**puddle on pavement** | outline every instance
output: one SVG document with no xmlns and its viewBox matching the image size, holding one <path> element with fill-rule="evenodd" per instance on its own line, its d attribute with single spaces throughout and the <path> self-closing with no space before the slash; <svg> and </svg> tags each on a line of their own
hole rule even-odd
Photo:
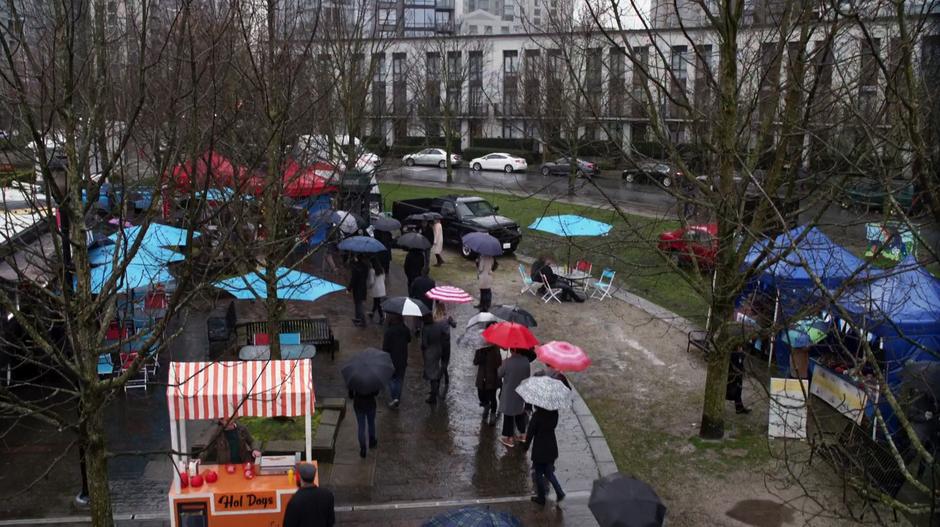
<svg viewBox="0 0 940 527">
<path fill-rule="evenodd" d="M 784 504 L 768 500 L 754 499 L 738 501 L 730 510 L 726 511 L 726 515 L 731 518 L 751 526 L 760 527 L 779 527 L 792 521 L 794 510 Z"/>
</svg>

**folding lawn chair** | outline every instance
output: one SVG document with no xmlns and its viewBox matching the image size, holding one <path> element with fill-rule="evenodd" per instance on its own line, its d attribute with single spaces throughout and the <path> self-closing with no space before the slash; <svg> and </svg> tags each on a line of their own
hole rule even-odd
<svg viewBox="0 0 940 527">
<path fill-rule="evenodd" d="M 593 288 L 590 298 L 597 298 L 599 301 L 611 296 L 611 290 L 616 271 L 605 267 L 599 279 L 593 282 Z"/>
<path fill-rule="evenodd" d="M 545 289 L 545 293 L 542 297 L 543 302 L 547 303 L 554 299 L 557 303 L 561 303 L 561 299 L 557 295 L 563 291 L 559 288 L 554 288 L 550 286 L 544 275 L 545 274 L 541 274 L 541 279 Z"/>
<path fill-rule="evenodd" d="M 577 281 L 576 285 L 578 289 L 585 293 L 587 293 L 590 286 L 592 275 L 593 265 L 591 262 L 584 260 L 578 260 L 575 265 L 575 270 L 587 274 L 587 279 Z"/>
<path fill-rule="evenodd" d="M 522 279 L 523 283 L 523 287 L 520 292 L 521 295 L 527 292 L 533 294 L 533 296 L 538 296 L 537 291 L 540 285 L 531 279 L 530 275 L 526 271 L 525 264 L 520 263 L 518 267 L 518 271 Z"/>
<path fill-rule="evenodd" d="M 111 377 L 114 373 L 115 368 L 110 352 L 99 355 L 97 367 L 98 376 L 103 379 L 104 378 Z"/>
<path fill-rule="evenodd" d="M 149 373 L 146 367 L 141 366 L 136 375 L 128 379 L 124 386 L 125 394 L 129 389 L 141 388 L 146 391 L 149 383 Z M 136 352 L 127 353 L 123 352 L 120 353 L 121 365 L 121 372 L 123 373 L 127 371 L 136 359 L 138 355 Z"/>
</svg>

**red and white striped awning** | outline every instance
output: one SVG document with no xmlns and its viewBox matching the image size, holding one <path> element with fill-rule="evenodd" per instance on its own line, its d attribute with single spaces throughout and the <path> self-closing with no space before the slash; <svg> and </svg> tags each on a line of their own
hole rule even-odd
<svg viewBox="0 0 940 527">
<path fill-rule="evenodd" d="M 169 379 L 167 394 L 170 420 L 189 420 L 214 419 L 243 416 L 267 417 L 280 416 L 300 416 L 313 411 L 314 396 L 310 360 L 279 360 L 275 361 L 193 362 L 170 362 Z"/>
</svg>

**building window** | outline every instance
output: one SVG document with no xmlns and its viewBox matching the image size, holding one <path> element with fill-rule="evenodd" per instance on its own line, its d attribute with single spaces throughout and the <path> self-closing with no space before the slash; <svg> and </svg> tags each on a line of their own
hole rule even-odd
<svg viewBox="0 0 940 527">
<path fill-rule="evenodd" d="M 880 47 L 880 39 L 866 39 L 862 38 L 860 44 L 861 49 L 860 62 L 860 78 L 859 80 L 860 90 L 867 93 L 877 91 L 879 72 L 878 59 Z"/>
<path fill-rule="evenodd" d="M 435 53 L 427 53 L 426 60 L 427 76 L 429 80 L 439 80 L 440 78 L 441 58 L 439 53 Z"/>
<path fill-rule="evenodd" d="M 468 75 L 470 83 L 482 83 L 483 55 L 481 51 L 470 51 L 468 59 Z"/>
<path fill-rule="evenodd" d="M 504 34 L 509 34 L 510 32 L 510 28 L 507 26 L 502 26 L 501 29 L 501 33 Z"/>
<path fill-rule="evenodd" d="M 385 25 L 397 25 L 398 15 L 398 11 L 394 8 L 388 9 L 382 8 L 384 9 L 379 9 L 378 13 L 379 23 Z"/>
<path fill-rule="evenodd" d="M 393 81 L 397 83 L 398 82 L 404 82 L 406 54 L 404 53 L 393 53 Z"/>
<path fill-rule="evenodd" d="M 488 35 L 491 35 L 493 31 L 493 27 L 488 25 L 484 27 L 486 28 L 485 29 L 484 33 Z"/>
<path fill-rule="evenodd" d="M 453 31 L 451 20 L 451 15 L 453 14 L 449 11 L 436 11 L 435 16 L 435 27 L 437 31 Z"/>
<path fill-rule="evenodd" d="M 670 71 L 677 81 L 685 81 L 687 77 L 687 60 L 686 55 L 688 50 L 686 46 L 673 46 L 671 52 Z"/>
<path fill-rule="evenodd" d="M 468 28 L 468 33 L 474 35 L 478 33 L 478 26 L 474 25 L 469 25 Z"/>
<path fill-rule="evenodd" d="M 514 74 L 518 72 L 518 51 L 503 51 L 503 72 L 509 74 Z"/>
</svg>

